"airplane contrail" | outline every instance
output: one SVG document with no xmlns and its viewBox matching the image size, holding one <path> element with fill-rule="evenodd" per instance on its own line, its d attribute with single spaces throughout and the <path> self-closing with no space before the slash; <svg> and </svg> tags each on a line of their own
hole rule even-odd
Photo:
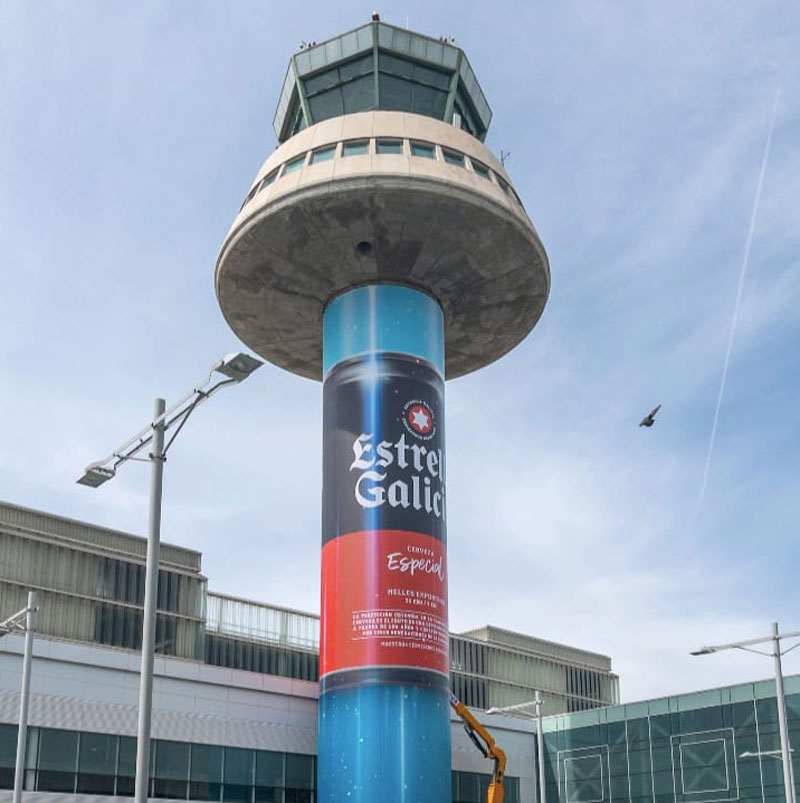
<svg viewBox="0 0 800 803">
<path fill-rule="evenodd" d="M 701 486 L 695 509 L 696 514 L 704 499 L 715 441 L 720 410 L 725 390 L 733 342 L 737 325 L 744 282 L 748 266 L 765 173 L 770 151 L 777 111 L 782 88 L 779 82 L 777 89 L 754 199 L 739 278 L 738 286 L 720 384 L 716 404 Z"/>
</svg>

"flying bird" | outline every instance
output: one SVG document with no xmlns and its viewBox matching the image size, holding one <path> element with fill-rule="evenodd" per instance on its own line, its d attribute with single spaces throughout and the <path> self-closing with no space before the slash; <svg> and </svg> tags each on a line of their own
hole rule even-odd
<svg viewBox="0 0 800 803">
<path fill-rule="evenodd" d="M 659 404 L 649 413 L 645 416 L 639 424 L 639 426 L 652 427 L 655 422 L 655 416 L 660 409 L 662 404 Z"/>
</svg>

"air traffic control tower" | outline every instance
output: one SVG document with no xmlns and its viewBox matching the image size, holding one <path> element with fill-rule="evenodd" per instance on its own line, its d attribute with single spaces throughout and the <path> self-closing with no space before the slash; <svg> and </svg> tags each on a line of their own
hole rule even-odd
<svg viewBox="0 0 800 803">
<path fill-rule="evenodd" d="M 322 803 L 445 803 L 451 799 L 444 424 L 444 380 L 475 371 L 507 353 L 529 333 L 541 315 L 550 289 L 546 252 L 502 164 L 484 144 L 492 113 L 464 52 L 450 43 L 386 24 L 376 17 L 368 24 L 292 56 L 273 123 L 279 144 L 260 169 L 224 242 L 216 266 L 216 291 L 224 316 L 237 335 L 262 357 L 301 376 L 323 381 L 323 461 L 320 709 L 318 744 L 318 800 Z"/>
</svg>

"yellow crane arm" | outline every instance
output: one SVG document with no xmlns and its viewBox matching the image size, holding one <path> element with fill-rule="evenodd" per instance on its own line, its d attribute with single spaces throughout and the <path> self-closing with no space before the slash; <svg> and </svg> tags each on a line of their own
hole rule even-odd
<svg viewBox="0 0 800 803">
<path fill-rule="evenodd" d="M 503 783 L 507 758 L 505 752 L 495 744 L 495 740 L 488 731 L 475 717 L 472 713 L 458 698 L 451 694 L 450 699 L 451 706 L 463 722 L 465 731 L 470 739 L 485 757 L 494 761 L 494 770 L 487 794 L 487 803 L 503 803 L 504 793 Z"/>
</svg>

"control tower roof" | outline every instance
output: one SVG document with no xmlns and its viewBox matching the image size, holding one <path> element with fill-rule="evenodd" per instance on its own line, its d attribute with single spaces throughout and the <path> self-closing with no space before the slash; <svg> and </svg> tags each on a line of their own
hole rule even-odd
<svg viewBox="0 0 800 803">
<path fill-rule="evenodd" d="M 433 38 L 375 20 L 367 24 L 321 43 L 312 43 L 294 55 L 290 61 L 273 124 L 279 143 L 283 143 L 299 131 L 320 121 L 352 113 L 373 110 L 411 112 L 452 123 L 483 141 L 492 117 L 491 110 L 465 54 L 449 40 Z"/>
</svg>

